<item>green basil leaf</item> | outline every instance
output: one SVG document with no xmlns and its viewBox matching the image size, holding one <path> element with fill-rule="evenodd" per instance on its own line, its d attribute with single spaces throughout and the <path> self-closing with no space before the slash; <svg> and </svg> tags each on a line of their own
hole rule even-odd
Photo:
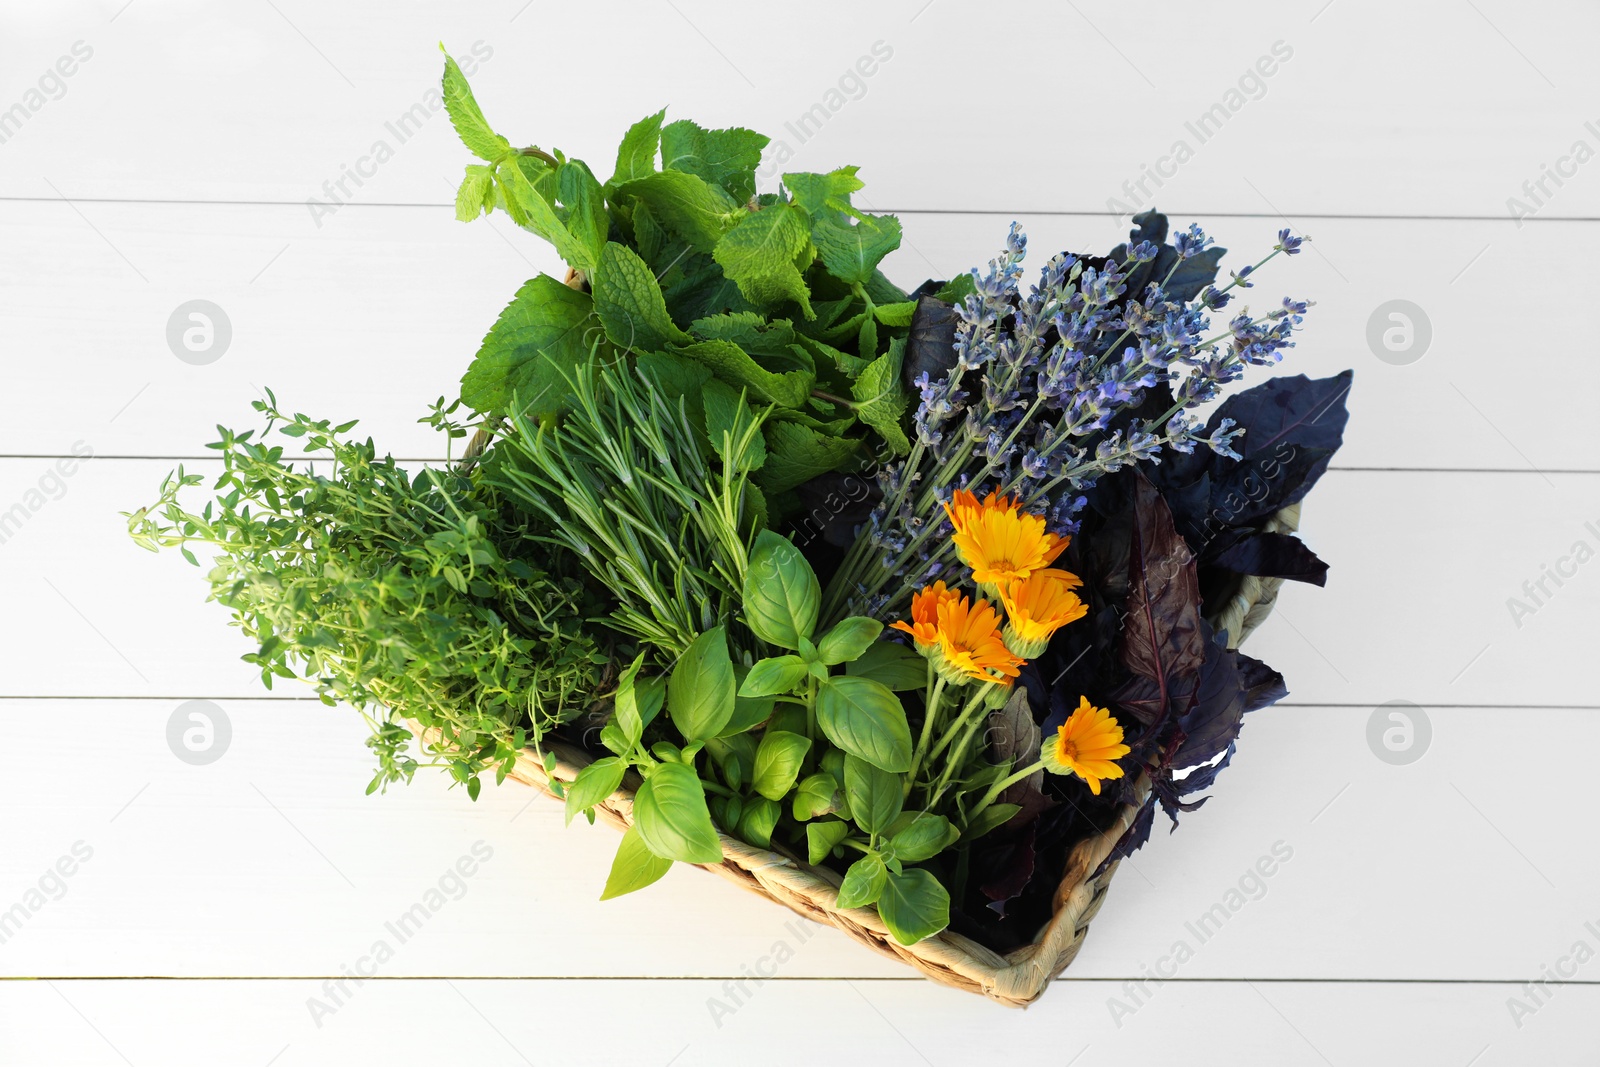
<svg viewBox="0 0 1600 1067">
<path fill-rule="evenodd" d="M 902 945 L 913 944 L 946 928 L 949 923 L 949 897 L 947 891 L 929 871 L 913 868 L 888 875 L 877 902 L 880 915 L 893 936 Z"/>
<path fill-rule="evenodd" d="M 866 678 L 876 681 L 893 691 L 924 690 L 928 683 L 928 661 L 914 649 L 895 641 L 879 641 L 867 649 L 856 659 L 848 663 L 845 669 L 847 675 Z"/>
<path fill-rule="evenodd" d="M 655 855 L 647 848 L 636 827 L 629 827 L 623 835 L 609 875 L 600 899 L 607 900 L 641 889 L 659 880 L 671 867 L 673 861 Z"/>
<path fill-rule="evenodd" d="M 721 771 L 725 782 L 732 789 L 739 790 L 753 777 L 757 743 L 753 736 L 745 733 L 714 738 L 707 741 L 706 748 Z"/>
<path fill-rule="evenodd" d="M 734 712 L 735 680 L 724 628 L 719 626 L 700 635 L 683 654 L 673 668 L 667 694 L 668 709 L 672 721 L 687 740 L 704 740 L 716 736 L 727 724 Z"/>
<path fill-rule="evenodd" d="M 763 530 L 755 540 L 742 590 L 746 623 L 758 638 L 783 648 L 798 649 L 802 638 L 811 638 L 820 608 L 821 590 L 815 573 L 800 551 L 787 539 L 769 530 Z"/>
<path fill-rule="evenodd" d="M 640 653 L 630 666 L 621 672 L 614 702 L 614 720 L 628 749 L 641 739 L 645 725 L 639 703 L 637 677 L 645 657 L 645 653 Z"/>
<path fill-rule="evenodd" d="M 824 664 L 833 665 L 853 661 L 863 654 L 881 634 L 884 628 L 882 623 L 874 619 L 859 616 L 843 619 L 821 638 L 817 645 L 819 657 Z"/>
<path fill-rule="evenodd" d="M 706 803 L 703 786 L 694 770 L 682 763 L 658 763 L 635 795 L 634 806 L 635 823 L 646 846 L 657 856 L 697 864 L 713 864 L 722 860 L 721 846 Z"/>
<path fill-rule="evenodd" d="M 808 776 L 799 783 L 792 805 L 792 814 L 797 821 L 804 822 L 839 810 L 841 797 L 838 784 L 830 773 L 820 772 Z"/>
<path fill-rule="evenodd" d="M 887 828 L 900 813 L 903 805 L 902 779 L 900 775 L 882 770 L 863 759 L 847 754 L 844 761 L 845 791 L 855 822 L 870 833 L 876 834 Z"/>
<path fill-rule="evenodd" d="M 812 743 L 810 739 L 798 734 L 781 731 L 768 731 L 762 738 L 756 753 L 752 787 L 764 797 L 773 801 L 781 800 L 793 786 Z"/>
<path fill-rule="evenodd" d="M 739 695 L 752 697 L 780 695 L 792 692 L 806 676 L 807 665 L 803 659 L 793 654 L 760 660 L 755 663 L 739 689 Z"/>
<path fill-rule="evenodd" d="M 808 861 L 813 865 L 821 864 L 842 841 L 849 835 L 850 827 L 848 823 L 835 819 L 830 819 L 809 823 L 806 827 L 808 850 Z"/>
<path fill-rule="evenodd" d="M 781 813 L 780 805 L 770 799 L 758 797 L 747 799 L 744 803 L 737 825 L 738 836 L 747 842 L 761 848 L 771 848 L 771 835 Z"/>
<path fill-rule="evenodd" d="M 619 758 L 613 756 L 599 759 L 582 769 L 566 788 L 565 821 L 568 826 L 578 813 L 592 808 L 617 791 L 621 784 L 627 765 Z"/>
<path fill-rule="evenodd" d="M 912 743 L 908 721 L 901 703 L 888 688 L 874 680 L 846 675 L 833 677 L 820 686 L 816 706 L 818 725 L 832 743 L 845 751 L 883 770 L 900 773 L 911 769 Z"/>
<path fill-rule="evenodd" d="M 836 906 L 842 910 L 866 907 L 878 901 L 885 887 L 889 873 L 882 859 L 874 853 L 868 853 L 855 861 L 847 871 L 837 895 Z"/>
<path fill-rule="evenodd" d="M 897 859 L 907 863 L 914 863 L 929 859 L 943 851 L 959 838 L 960 832 L 943 816 L 918 812 L 905 827 L 894 833 L 889 842 L 888 848 Z"/>
</svg>

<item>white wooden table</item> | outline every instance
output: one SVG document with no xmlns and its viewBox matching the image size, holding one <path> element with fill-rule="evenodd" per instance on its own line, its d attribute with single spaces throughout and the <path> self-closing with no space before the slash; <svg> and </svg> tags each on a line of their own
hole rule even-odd
<svg viewBox="0 0 1600 1067">
<path fill-rule="evenodd" d="M 1590 818 L 1600 711 L 1593 674 L 1600 617 L 1600 496 L 1592 312 L 1600 206 L 1599 11 L 1588 2 L 1306 0 L 1197 4 L 816 3 L 767 11 L 719 0 L 618 4 L 99 0 L 46 5 L 7 0 L 0 12 L 0 516 L 0 737 L 0 976 L 0 1019 L 0 1064 L 510 1064 L 1129 1063 L 1166 1055 L 1188 1064 L 1593 1064 L 1600 1004 L 1600 865 Z M 145 503 L 176 460 L 203 470 L 215 422 L 244 427 L 263 385 L 296 410 L 363 422 L 386 449 L 421 460 L 442 450 L 414 420 L 453 384 L 504 300 L 554 255 L 503 219 L 460 226 L 448 206 L 465 155 L 443 115 L 426 111 L 444 40 L 455 55 L 491 51 L 472 80 L 491 120 L 509 135 L 608 165 L 622 129 L 663 104 L 706 125 L 748 124 L 788 143 L 788 170 L 861 164 L 869 206 L 901 214 L 907 240 L 887 266 L 904 285 L 982 263 L 1017 217 L 1037 250 L 1108 248 L 1123 236 L 1107 198 L 1201 222 L 1244 260 L 1289 223 L 1316 242 L 1261 280 L 1262 302 L 1290 292 L 1319 302 L 1286 373 L 1357 369 L 1346 448 L 1306 506 L 1305 535 L 1334 568 L 1326 591 L 1292 585 L 1250 651 L 1285 671 L 1292 697 L 1252 718 L 1211 803 L 1127 863 L 1071 974 L 1024 1014 L 941 988 L 692 870 L 619 902 L 596 901 L 615 839 L 606 827 L 563 829 L 557 807 L 512 784 L 470 802 L 434 777 L 369 799 L 361 722 L 292 688 L 262 690 L 198 572 L 132 546 L 116 513 Z M 192 298 L 215 302 L 231 322 L 231 346 L 209 366 L 180 362 L 165 341 L 168 316 Z M 214 701 L 232 726 L 222 758 L 194 767 L 168 749 L 168 720 L 189 699 Z M 1422 758 L 1402 766 L 1379 760 L 1367 741 L 1374 709 L 1396 699 L 1420 705 L 1432 731 Z M 1368 343 L 1369 319 L 1393 299 L 1421 307 L 1432 338 L 1420 360 L 1382 361 Z M 1203 941 L 1191 926 L 1242 882 L 1249 896 Z M 1292 855 L 1258 886 L 1246 874 L 1275 847 Z M 420 903 L 427 918 L 397 935 L 392 925 Z M 871 77 L 844 77 L 878 47 Z"/>
</svg>

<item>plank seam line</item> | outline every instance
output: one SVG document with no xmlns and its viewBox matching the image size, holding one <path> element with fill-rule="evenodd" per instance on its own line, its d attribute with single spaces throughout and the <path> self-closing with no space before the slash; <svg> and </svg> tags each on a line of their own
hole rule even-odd
<svg viewBox="0 0 1600 1067">
<path fill-rule="evenodd" d="M 1520 475 L 1580 475 L 1589 476 L 1600 474 L 1600 469 L 1550 469 L 1531 470 L 1525 467 L 1513 468 L 1460 468 L 1330 465 L 1327 470 L 1339 472 L 1374 473 L 1505 474 Z M 96 454 L 91 458 L 98 460 L 165 462 L 170 463 L 221 462 L 219 455 L 213 454 L 176 455 Z M 20 454 L 0 453 L 0 461 L 25 460 L 47 460 L 81 458 L 65 454 Z M 448 463 L 448 456 L 394 456 L 395 463 Z M 286 455 L 290 459 L 308 460 L 325 458 L 315 454 Z"/>
<path fill-rule="evenodd" d="M 959 208 L 887 208 L 877 209 L 882 213 L 905 215 L 965 215 L 1075 217 L 1105 217 L 1111 213 L 1100 210 Z M 188 206 L 251 206 L 305 208 L 303 201 L 154 198 L 72 197 L 70 203 L 129 204 Z M 1373 221 L 1462 221 L 1503 222 L 1514 221 L 1504 215 L 1460 214 L 1428 215 L 1324 212 L 1294 212 L 1296 218 L 1326 220 Z M 1261 219 L 1277 220 L 1284 217 L 1275 212 L 1234 211 L 1166 210 L 1168 216 Z M 454 204 L 441 202 L 370 202 L 348 201 L 340 207 L 369 208 L 454 209 Z M 1541 216 L 1519 220 L 1535 224 L 1583 222 L 1600 222 L 1600 216 Z M 0 203 L 61 203 L 63 198 L 36 196 L 0 196 Z"/>
<path fill-rule="evenodd" d="M 1530 979 L 1426 978 L 1215 977 L 1204 978 L 1175 976 L 1163 982 L 1190 984 L 1246 984 L 1250 983 L 1348 985 L 1525 985 Z M 446 975 L 375 975 L 363 981 L 392 982 L 487 981 L 501 982 L 644 981 L 716 982 L 746 977 L 738 974 L 696 975 L 541 975 L 537 976 L 450 974 Z M 0 977 L 0 982 L 239 982 L 251 981 L 272 982 L 325 981 L 349 976 L 336 974 L 307 975 L 232 975 L 202 976 L 158 975 L 57 975 L 34 977 Z M 923 985 L 927 980 L 919 976 L 775 976 L 764 982 L 875 982 Z M 1141 980 L 1144 976 L 1132 974 L 1099 977 L 1062 975 L 1054 981 L 1068 983 L 1116 983 Z M 1600 979 L 1572 979 L 1545 982 L 1549 985 L 1600 987 Z"/>
</svg>

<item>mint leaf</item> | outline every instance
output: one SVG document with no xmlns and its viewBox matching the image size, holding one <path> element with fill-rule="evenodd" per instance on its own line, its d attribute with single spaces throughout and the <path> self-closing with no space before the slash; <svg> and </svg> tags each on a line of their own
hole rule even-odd
<svg viewBox="0 0 1600 1067">
<path fill-rule="evenodd" d="M 835 213 L 860 217 L 859 212 L 850 204 L 850 196 L 864 186 L 856 177 L 859 167 L 846 166 L 826 174 L 810 173 L 794 173 L 782 175 L 784 186 L 788 189 L 794 203 L 815 218 L 826 217 Z"/>
<path fill-rule="evenodd" d="M 888 352 L 874 360 L 863 370 L 852 386 L 852 395 L 857 402 L 855 412 L 858 419 L 878 432 L 897 456 L 910 452 L 910 443 L 901 426 L 901 419 L 910 402 L 901 382 L 901 368 L 905 343 L 904 337 L 891 340 Z"/>
<path fill-rule="evenodd" d="M 616 188 L 616 198 L 635 198 L 648 205 L 655 221 L 686 240 L 699 251 L 712 252 L 720 238 L 732 228 L 739 212 L 739 206 L 721 187 L 708 183 L 696 175 L 679 171 L 663 171 L 629 180 Z"/>
<path fill-rule="evenodd" d="M 654 275 L 642 259 L 631 249 L 615 242 L 604 244 L 593 279 L 594 309 L 605 326 L 609 339 L 622 350 L 658 351 L 669 342 L 686 343 L 691 338 L 675 325 L 668 314 L 663 296 Z"/>
<path fill-rule="evenodd" d="M 809 302 L 809 292 L 795 260 L 807 247 L 809 239 L 803 216 L 789 204 L 777 203 L 746 216 L 717 242 L 712 255 L 727 277 L 735 282 L 743 296 L 757 306 L 768 306 L 787 301 L 798 303 L 807 319 L 816 317 Z"/>
<path fill-rule="evenodd" d="M 458 221 L 469 222 L 492 210 L 494 202 L 493 168 L 478 164 L 468 164 L 466 168 L 465 176 L 458 190 L 456 198 L 456 217 Z"/>
<path fill-rule="evenodd" d="M 699 318 L 691 323 L 689 329 L 698 338 L 709 340 L 724 340 L 738 345 L 746 351 L 755 355 L 768 355 L 784 357 L 789 363 L 794 361 L 787 348 L 796 340 L 790 321 L 781 319 L 769 321 L 755 312 L 743 311 Z"/>
<path fill-rule="evenodd" d="M 945 283 L 943 287 L 934 294 L 935 298 L 949 304 L 961 304 L 967 296 L 973 294 L 977 289 L 971 273 L 959 275 Z"/>
<path fill-rule="evenodd" d="M 475 101 L 466 79 L 454 59 L 445 52 L 445 67 L 442 79 L 442 93 L 447 112 L 453 125 L 465 146 L 477 157 L 490 163 L 496 163 L 512 152 L 511 145 L 505 138 L 493 132 Z M 442 42 L 439 49 L 444 52 Z"/>
<path fill-rule="evenodd" d="M 797 337 L 797 343 L 816 359 L 826 359 L 841 373 L 853 381 L 869 365 L 870 361 L 845 352 L 812 337 L 801 335 Z"/>
<path fill-rule="evenodd" d="M 722 188 L 740 204 L 748 200 L 755 194 L 755 173 L 763 150 L 770 141 L 766 136 L 744 128 L 706 130 L 687 120 L 680 120 L 663 127 L 660 137 L 663 169 L 692 174 Z"/>
<path fill-rule="evenodd" d="M 759 469 L 765 463 L 767 456 L 764 440 L 759 429 L 759 418 L 747 405 L 739 391 L 721 380 L 712 379 L 705 384 L 702 392 L 707 435 L 714 450 L 726 463 L 732 453 L 736 468 L 743 470 Z M 743 440 L 749 443 L 741 448 Z"/>
<path fill-rule="evenodd" d="M 566 409 L 570 393 L 564 374 L 590 356 L 587 326 L 595 325 L 591 297 L 544 274 L 525 283 L 498 317 L 461 381 L 461 400 L 479 413 L 506 412 L 515 394 L 524 410 L 543 419 L 553 418 Z"/>
<path fill-rule="evenodd" d="M 710 368 L 716 376 L 734 386 L 742 386 L 756 399 L 790 408 L 799 408 L 805 403 L 814 380 L 812 376 L 803 372 L 774 373 L 760 366 L 739 346 L 726 341 L 710 340 L 673 348 L 676 353 L 690 357 Z"/>
<path fill-rule="evenodd" d="M 873 311 L 875 318 L 886 326 L 895 327 L 909 327 L 916 308 L 916 301 L 904 301 L 874 307 Z"/>
<path fill-rule="evenodd" d="M 557 214 L 575 241 L 584 248 L 589 267 L 584 267 L 568 258 L 569 264 L 583 270 L 592 270 L 599 260 L 601 251 L 606 243 L 610 222 L 601 186 L 585 163 L 579 160 L 570 160 L 561 164 L 557 172 L 558 196 L 563 207 Z"/>
<path fill-rule="evenodd" d="M 503 206 L 514 222 L 549 241 L 564 260 L 575 269 L 591 271 L 595 265 L 598 249 L 590 244 L 590 235 L 575 236 L 557 214 L 555 208 L 534 186 L 522 169 L 513 161 L 502 161 L 495 169 L 495 178 Z"/>
<path fill-rule="evenodd" d="M 614 187 L 626 182 L 656 172 L 655 161 L 661 138 L 662 124 L 666 108 L 633 124 L 626 133 L 618 150 L 615 172 L 606 186 Z"/>
<path fill-rule="evenodd" d="M 821 474 L 841 468 L 855 458 L 860 442 L 852 439 L 828 436 L 795 422 L 771 421 L 764 426 L 768 454 L 766 463 L 756 479 L 766 493 L 773 495 L 787 491 Z"/>
<path fill-rule="evenodd" d="M 833 215 L 817 219 L 812 228 L 811 237 L 829 273 L 843 282 L 866 285 L 883 258 L 900 246 L 901 226 L 898 219 L 891 215 L 879 216 L 862 216 L 853 225 L 847 220 Z"/>
</svg>

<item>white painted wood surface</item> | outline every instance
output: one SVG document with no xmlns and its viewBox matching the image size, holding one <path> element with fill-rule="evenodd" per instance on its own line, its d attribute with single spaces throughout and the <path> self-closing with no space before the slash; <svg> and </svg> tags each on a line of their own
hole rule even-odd
<svg viewBox="0 0 1600 1067">
<path fill-rule="evenodd" d="M 802 1063 L 844 1054 L 896 1063 L 1110 1063 L 1170 1054 L 1209 1063 L 1591 1063 L 1600 968 L 1600 904 L 1600 861 L 1582 821 L 1600 706 L 1586 669 L 1600 625 L 1600 564 L 1571 564 L 1577 542 L 1600 550 L 1593 340 L 1582 326 L 1600 268 L 1586 251 L 1600 217 L 1600 163 L 1563 162 L 1580 139 L 1600 149 L 1593 4 L 1314 1 L 1228 5 L 820 4 L 780 15 L 730 4 L 207 3 L 0 3 L 0 512 L 25 507 L 0 544 L 1 910 L 23 905 L 0 959 L 0 985 L 0 1064 Z M 1243 264 L 1287 221 L 1315 237 L 1314 249 L 1264 275 L 1254 295 L 1318 301 L 1286 373 L 1358 371 L 1346 449 L 1307 505 L 1306 537 L 1333 567 L 1328 590 L 1291 586 L 1250 650 L 1286 672 L 1291 700 L 1254 716 L 1212 802 L 1126 864 L 1071 976 L 1026 1014 L 940 989 L 728 886 L 683 870 L 637 898 L 596 902 L 615 837 L 605 827 L 563 829 L 558 811 L 519 786 L 488 790 L 475 806 L 433 777 L 370 799 L 360 719 L 289 688 L 263 691 L 195 569 L 129 544 L 116 514 L 145 502 L 174 463 L 202 458 L 216 422 L 245 426 L 259 386 L 306 412 L 356 418 L 398 456 L 442 451 L 414 421 L 431 398 L 451 391 L 478 339 L 517 284 L 555 258 L 501 219 L 462 227 L 445 208 L 465 155 L 436 114 L 332 214 L 306 208 L 437 82 L 437 42 L 494 50 L 473 80 L 490 118 L 512 134 L 606 164 L 623 126 L 662 103 L 709 124 L 745 123 L 791 141 L 790 170 L 860 163 L 873 206 L 903 212 L 907 242 L 887 267 L 905 285 L 982 262 L 1016 216 L 1038 249 L 1104 249 L 1122 235 L 1105 202 L 1185 137 L 1195 152 L 1155 194 L 1165 210 L 1208 226 Z M 195 297 L 222 305 L 234 327 L 231 350 L 209 367 L 178 362 L 163 337 L 173 307 Z M 168 718 L 187 699 L 213 699 L 233 725 L 230 750 L 206 768 L 177 762 L 164 740 Z M 1433 728 L 1427 755 L 1406 767 L 1382 763 L 1367 746 L 1368 720 L 1390 699 L 1421 704 Z M 1368 319 L 1395 298 L 1421 306 L 1434 337 L 1420 362 L 1392 367 L 1368 348 Z M 1292 51 L 1203 145 L 1188 127 L 1280 40 Z M 893 51 L 803 144 L 787 129 L 880 40 Z M 1570 571 L 1518 625 L 1506 603 L 1549 568 Z M 28 92 L 79 40 L 93 51 L 63 83 Z M 782 944 L 793 952 L 770 982 L 726 990 Z M 1194 951 L 1171 980 L 1132 988 L 1183 941 Z M 1190 926 L 1217 903 L 1244 899 L 1203 943 Z M 386 924 L 437 899 L 425 926 L 401 940 Z M 1293 854 L 1258 885 L 1246 873 L 1279 842 Z M 325 993 L 323 982 L 375 967 L 377 979 Z M 827 1028 L 826 1048 L 795 1039 L 804 1024 Z M 1513 195 L 1538 211 L 1520 227 L 1508 213 Z"/>
</svg>

